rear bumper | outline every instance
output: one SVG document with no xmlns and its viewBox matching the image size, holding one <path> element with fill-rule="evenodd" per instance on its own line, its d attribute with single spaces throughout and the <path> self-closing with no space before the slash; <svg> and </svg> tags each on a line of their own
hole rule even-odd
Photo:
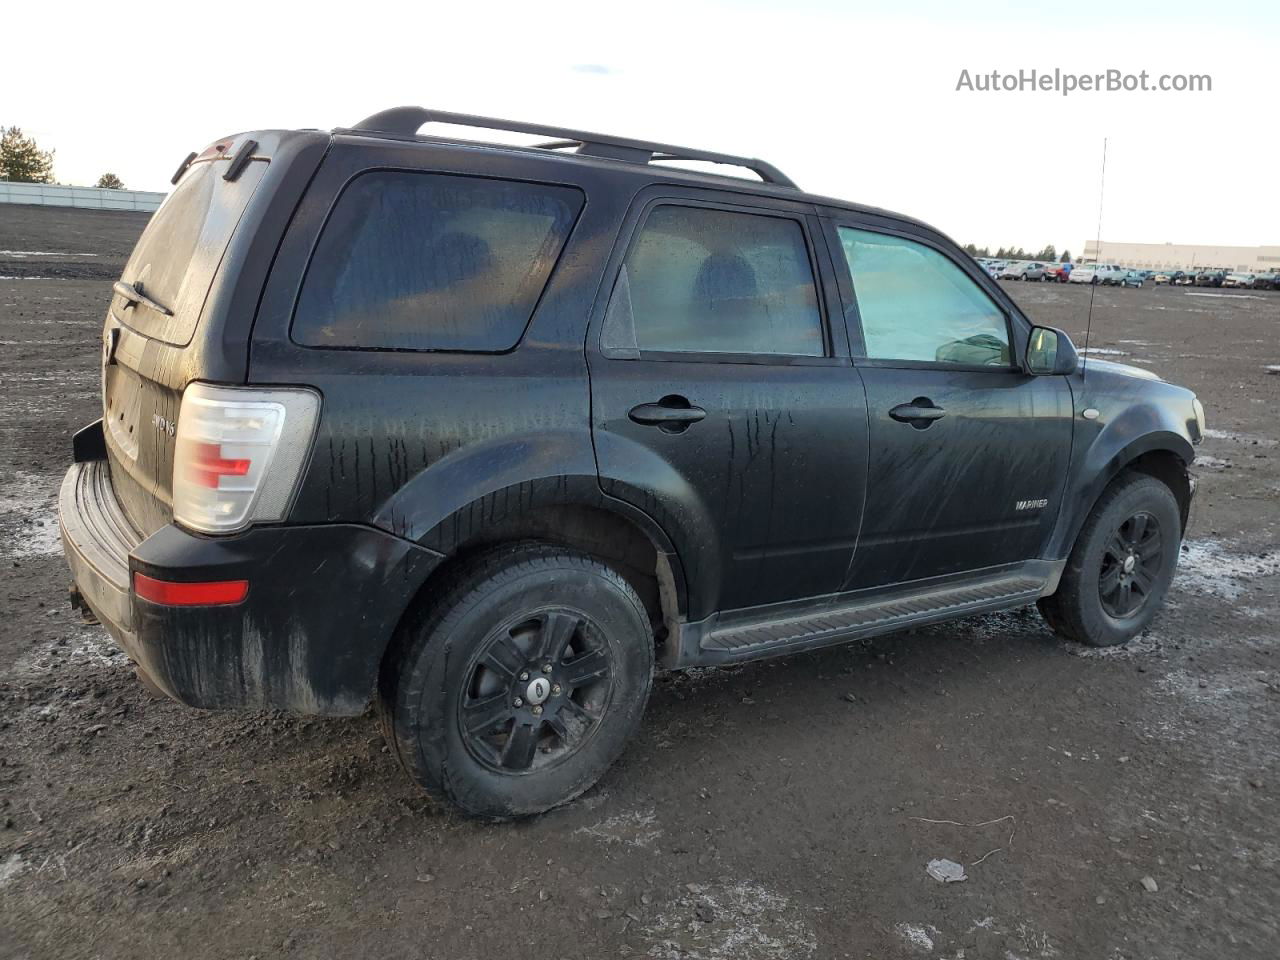
<svg viewBox="0 0 1280 960">
<path fill-rule="evenodd" d="M 378 529 L 350 524 L 258 527 L 232 537 L 203 537 L 169 524 L 145 539 L 129 524 L 115 497 L 106 460 L 74 463 L 63 481 L 58 505 L 64 550 L 78 593 L 149 681 L 173 699 L 194 707 L 276 709 L 328 715 L 360 714 L 372 697 L 382 656 L 402 613 L 443 556 Z M 130 588 L 135 571 L 165 581 L 186 582 L 246 579 L 250 585 L 246 598 L 237 605 L 167 607 L 141 599 Z"/>
</svg>

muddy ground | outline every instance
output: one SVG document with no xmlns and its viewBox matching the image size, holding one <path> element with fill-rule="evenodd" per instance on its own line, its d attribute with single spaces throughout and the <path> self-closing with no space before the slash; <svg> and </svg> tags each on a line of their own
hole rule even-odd
<svg viewBox="0 0 1280 960">
<path fill-rule="evenodd" d="M 1098 290 L 1091 345 L 1100 353 L 1147 366 L 1200 392 L 1214 432 L 1201 448 L 1200 490 L 1172 599 L 1149 633 L 1124 650 L 1100 652 L 1057 641 L 1031 608 L 758 665 L 659 678 L 640 737 L 598 787 L 573 805 L 531 822 L 489 827 L 465 821 L 423 799 L 394 766 L 370 717 L 343 721 L 198 712 L 148 698 L 102 630 L 80 625 L 69 609 L 52 505 L 73 430 L 98 416 L 98 333 L 110 286 L 144 221 L 138 215 L 0 206 L 0 583 L 0 957 L 294 957 L 787 958 L 1273 958 L 1280 954 L 1280 575 L 1279 375 L 1280 296 L 1166 289 Z M 1033 317 L 1082 337 L 1088 289 L 1037 284 L 1010 285 Z M 925 874 L 931 858 L 967 863 L 968 881 L 943 885 Z"/>
</svg>

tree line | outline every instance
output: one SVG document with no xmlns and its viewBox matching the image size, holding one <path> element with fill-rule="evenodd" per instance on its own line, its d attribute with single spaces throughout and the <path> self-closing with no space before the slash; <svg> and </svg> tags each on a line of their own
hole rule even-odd
<svg viewBox="0 0 1280 960">
<path fill-rule="evenodd" d="M 18 126 L 0 127 L 0 180 L 13 182 L 42 184 L 55 182 L 53 176 L 54 150 L 42 150 L 33 137 L 26 136 Z M 111 189 L 125 189 L 124 184 L 117 175 L 108 171 L 99 178 L 94 186 Z"/>
<path fill-rule="evenodd" d="M 965 244 L 963 249 L 973 257 L 993 258 L 1004 260 L 1035 261 L 1042 261 L 1067 263 L 1073 261 L 1069 250 L 1065 251 L 1059 256 L 1054 245 L 1049 244 L 1037 252 L 1027 251 L 1020 247 L 1000 247 L 993 253 L 987 246 L 979 247 L 972 244 Z"/>
</svg>

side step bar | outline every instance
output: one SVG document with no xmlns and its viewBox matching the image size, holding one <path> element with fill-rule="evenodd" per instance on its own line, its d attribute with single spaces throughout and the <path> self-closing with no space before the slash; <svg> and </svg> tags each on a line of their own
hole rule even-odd
<svg viewBox="0 0 1280 960">
<path fill-rule="evenodd" d="M 819 598 L 802 606 L 787 603 L 783 609 L 748 611 L 684 625 L 676 667 L 739 662 L 792 653 L 910 627 L 1029 604 L 1055 587 L 1062 563 L 1033 561 L 963 578 L 948 578 L 899 587 Z"/>
</svg>

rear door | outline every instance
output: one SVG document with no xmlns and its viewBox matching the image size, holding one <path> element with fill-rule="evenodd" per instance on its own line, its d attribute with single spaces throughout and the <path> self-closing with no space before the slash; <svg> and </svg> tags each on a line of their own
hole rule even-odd
<svg viewBox="0 0 1280 960">
<path fill-rule="evenodd" d="M 879 218 L 839 215 L 828 221 L 830 242 L 839 265 L 855 363 L 866 386 L 870 428 L 870 459 L 865 520 L 848 582 L 852 588 L 877 586 L 981 569 L 1040 557 L 1060 508 L 1070 454 L 1072 407 L 1070 388 L 1064 377 L 1034 377 L 1023 372 L 1018 361 L 1029 328 L 1008 303 L 1002 303 L 968 258 L 929 232 Z"/>
<path fill-rule="evenodd" d="M 172 520 L 171 487 L 174 443 L 182 391 L 192 379 L 242 383 L 247 368 L 249 335 L 261 287 L 283 224 L 328 142 L 325 134 L 259 132 L 218 140 L 186 167 L 176 186 L 146 226 L 111 298 L 103 332 L 103 424 L 113 488 L 126 515 L 142 534 L 148 535 Z"/>
<path fill-rule="evenodd" d="M 866 464 L 866 411 L 862 385 L 848 358 L 845 332 L 829 322 L 827 306 L 838 294 L 821 281 L 831 270 L 816 218 L 809 206 L 674 188 L 653 188 L 636 203 L 605 281 L 611 294 L 588 339 L 593 433 L 604 491 L 653 514 L 676 541 L 690 589 L 688 617 L 835 592 L 843 582 L 861 522 Z"/>
<path fill-rule="evenodd" d="M 171 518 L 171 482 L 173 449 L 182 387 L 201 371 L 192 369 L 190 348 L 209 289 L 235 226 L 266 171 L 267 163 L 250 163 L 233 182 L 222 179 L 229 164 L 215 161 L 230 146 L 230 141 L 191 166 L 148 224 L 124 269 L 120 282 L 144 296 L 136 299 L 114 293 L 104 330 L 103 403 L 104 432 L 115 492 L 128 516 L 143 533 L 152 532 Z"/>
</svg>

